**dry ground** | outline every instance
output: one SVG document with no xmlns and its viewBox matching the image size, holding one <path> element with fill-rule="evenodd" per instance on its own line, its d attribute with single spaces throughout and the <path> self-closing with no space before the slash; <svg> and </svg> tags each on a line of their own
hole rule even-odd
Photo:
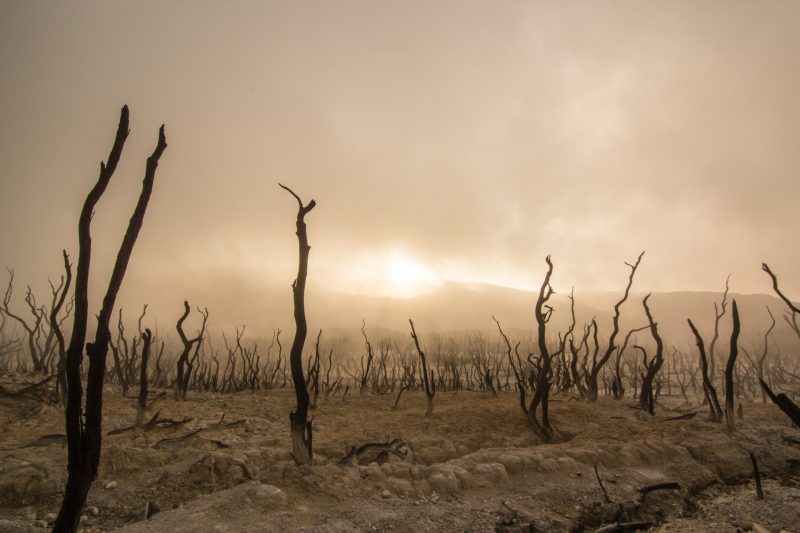
<svg viewBox="0 0 800 533">
<path fill-rule="evenodd" d="M 663 398 L 655 420 L 642 420 L 632 401 L 603 399 L 594 404 L 557 397 L 551 405 L 552 420 L 568 441 L 542 446 L 526 427 L 514 393 L 493 398 L 479 392 L 437 393 L 434 416 L 425 418 L 423 393 L 404 393 L 399 410 L 393 410 L 394 396 L 351 395 L 324 400 L 313 413 L 315 465 L 297 468 L 289 456 L 288 414 L 295 402 L 291 390 L 226 395 L 192 393 L 185 403 L 166 398 L 155 405 L 162 418 L 193 419 L 180 427 L 127 432 L 105 437 L 99 476 L 90 493 L 82 525 L 85 531 L 170 532 L 223 531 L 495 531 L 592 531 L 618 520 L 650 522 L 652 531 L 800 531 L 800 445 L 800 434 L 773 405 L 744 404 L 744 419 L 733 434 L 706 420 L 703 407 L 689 406 L 675 398 Z M 62 438 L 42 436 L 64 433 L 62 410 L 30 400 L 2 398 L 0 410 L 0 531 L 40 531 L 57 510 L 65 477 L 66 450 Z M 348 446 L 381 441 L 398 437 L 406 443 L 406 456 L 361 466 L 337 466 Z M 104 432 L 133 424 L 136 403 L 109 386 L 106 390 Z M 751 480 L 750 450 L 759 458 L 766 497 L 757 501 Z M 32 376 L 0 375 L 4 388 L 15 390 Z M 641 494 L 639 488 L 663 482 L 677 482 L 681 488 Z M 694 419 L 670 421 L 662 419 L 691 410 L 700 411 Z M 611 501 L 606 502 L 593 471 L 596 464 Z M 143 517 L 148 500 L 161 510 L 148 520 Z M 202 427 L 207 429 L 181 440 L 163 440 L 184 436 Z"/>
</svg>

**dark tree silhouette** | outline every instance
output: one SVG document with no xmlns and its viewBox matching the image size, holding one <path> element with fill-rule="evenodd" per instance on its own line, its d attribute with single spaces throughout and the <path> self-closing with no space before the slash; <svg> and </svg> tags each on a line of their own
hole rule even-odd
<svg viewBox="0 0 800 533">
<path fill-rule="evenodd" d="M 644 298 L 642 303 L 648 320 L 650 331 L 656 343 L 656 352 L 651 361 L 648 362 L 645 349 L 640 346 L 635 346 L 644 354 L 644 359 L 645 373 L 643 377 L 642 387 L 639 400 L 641 409 L 651 416 L 654 416 L 654 402 L 653 385 L 655 377 L 663 364 L 663 342 L 658 332 L 657 324 L 653 318 L 648 304 L 648 300 L 651 295 L 649 294 Z"/>
<path fill-rule="evenodd" d="M 9 282 L 2 303 L 2 312 L 20 324 L 27 334 L 29 352 L 34 371 L 45 373 L 46 370 L 40 348 L 37 344 L 40 326 L 44 316 L 39 310 L 30 287 L 27 288 L 25 300 L 33 316 L 33 321 L 31 325 L 23 318 L 10 310 L 9 305 L 13 290 L 13 283 L 15 274 L 13 269 L 7 269 L 9 276 Z"/>
<path fill-rule="evenodd" d="M 732 299 L 732 314 L 733 324 L 730 343 L 730 351 L 725 370 L 725 411 L 726 425 L 729 431 L 735 429 L 734 401 L 734 381 L 733 377 L 734 369 L 738 353 L 738 339 L 740 331 L 740 320 L 736 300 Z"/>
<path fill-rule="evenodd" d="M 72 267 L 66 250 L 62 250 L 64 265 L 66 276 L 64 285 L 58 300 L 51 310 L 50 317 L 50 322 L 51 328 L 55 335 L 57 340 L 58 355 L 57 370 L 57 388 L 59 399 L 62 403 L 66 404 L 66 392 L 67 388 L 65 372 L 66 354 L 66 348 L 64 336 L 61 330 L 60 323 L 58 319 L 58 315 L 64 303 L 66 295 L 71 285 L 72 275 Z"/>
<path fill-rule="evenodd" d="M 372 346 L 367 336 L 365 329 L 365 321 L 363 318 L 361 331 L 364 338 L 367 350 L 367 355 L 366 364 L 365 366 L 362 358 L 361 365 L 360 388 L 360 394 L 364 395 L 367 391 L 367 385 L 370 374 L 371 367 L 374 357 Z"/>
<path fill-rule="evenodd" d="M 551 319 L 553 308 L 546 304 L 554 292 L 550 284 L 550 280 L 553 270 L 553 265 L 548 254 L 546 261 L 548 268 L 535 305 L 535 317 L 537 324 L 537 339 L 540 355 L 537 374 L 535 380 L 535 389 L 527 412 L 529 427 L 545 442 L 551 442 L 554 437 L 554 432 L 549 419 L 549 391 L 551 384 L 551 356 L 546 340 L 546 325 Z M 541 407 L 541 421 L 537 416 L 539 407 Z"/>
<path fill-rule="evenodd" d="M 182 352 L 177 361 L 177 373 L 175 387 L 175 399 L 182 400 L 186 398 L 191 376 L 191 372 L 199 354 L 199 350 L 204 338 L 206 326 L 209 314 L 207 308 L 202 311 L 198 308 L 198 312 L 203 316 L 202 326 L 197 336 L 191 339 L 188 338 L 183 330 L 183 324 L 190 312 L 190 307 L 188 301 L 184 301 L 184 312 L 178 320 L 176 325 L 176 329 L 183 346 Z M 194 347 L 194 354 L 190 360 L 189 355 Z"/>
<path fill-rule="evenodd" d="M 94 342 L 86 345 L 89 364 L 86 394 L 85 414 L 82 418 L 83 396 L 81 377 L 81 364 L 86 337 L 88 310 L 88 287 L 91 252 L 91 222 L 94 209 L 105 190 L 117 166 L 128 133 L 129 115 L 127 105 L 121 111 L 119 123 L 114 143 L 106 163 L 101 163 L 98 181 L 88 194 L 79 217 L 79 252 L 75 283 L 75 303 L 72 335 L 67 353 L 66 370 L 68 393 L 65 416 L 68 451 L 68 477 L 64 497 L 53 530 L 57 532 L 76 531 L 89 489 L 97 473 L 101 450 L 102 398 L 106 359 L 110 339 L 109 320 L 142 224 L 151 193 L 159 160 L 167 145 L 162 124 L 160 129 L 157 147 L 147 161 L 142 190 L 120 247 L 100 312 Z"/>
<path fill-rule="evenodd" d="M 631 286 L 637 269 L 645 252 L 643 250 L 634 264 L 625 263 L 631 270 L 626 288 L 623 297 L 618 301 L 614 307 L 614 313 L 612 321 L 612 329 L 606 350 L 600 360 L 593 360 L 592 367 L 588 376 L 588 391 L 590 401 L 597 401 L 599 391 L 598 384 L 598 377 L 603 367 L 617 348 L 615 341 L 619 331 L 620 308 L 628 298 Z"/>
<path fill-rule="evenodd" d="M 764 380 L 759 379 L 761 386 L 773 403 L 781 409 L 792 421 L 800 430 L 800 406 L 797 406 L 786 394 L 782 393 L 776 395 L 770 388 Z"/>
<path fill-rule="evenodd" d="M 426 396 L 426 412 L 425 416 L 430 416 L 433 414 L 434 400 L 436 389 L 436 382 L 433 374 L 433 370 L 429 369 L 426 354 L 421 348 L 415 329 L 413 321 L 409 319 L 411 330 L 411 336 L 414 341 L 415 345 L 420 361 L 420 365 L 421 381 L 423 385 Z M 399 394 L 398 399 L 399 402 Z"/>
<path fill-rule="evenodd" d="M 296 327 L 295 336 L 290 351 L 290 364 L 293 383 L 296 395 L 297 407 L 295 411 L 290 413 L 292 448 L 292 454 L 296 464 L 310 464 L 312 457 L 312 422 L 308 420 L 309 396 L 305 383 L 302 355 L 307 333 L 307 327 L 304 299 L 310 249 L 307 236 L 305 217 L 316 205 L 313 199 L 305 206 L 299 196 L 286 186 L 279 184 L 279 186 L 289 192 L 296 200 L 298 204 L 298 209 L 296 221 L 296 234 L 298 239 L 299 253 L 298 272 L 295 280 L 292 285 L 294 310 L 294 318 Z"/>
<path fill-rule="evenodd" d="M 800 314 L 800 308 L 796 305 L 780 290 L 777 277 L 766 263 L 762 263 L 762 268 L 770 277 L 772 281 L 774 291 L 787 306 L 791 314 L 784 315 L 784 319 L 793 330 L 800 338 L 800 326 L 797 321 Z"/>
<path fill-rule="evenodd" d="M 723 414 L 714 385 L 709 374 L 709 365 L 702 336 L 700 334 L 691 319 L 687 319 L 688 324 L 694 334 L 699 353 L 704 392 L 710 411 L 710 419 L 715 422 L 721 422 Z"/>
<path fill-rule="evenodd" d="M 139 382 L 140 383 L 137 401 L 137 406 L 136 425 L 141 426 L 147 405 L 148 385 L 148 369 L 149 357 L 153 338 L 151 330 L 148 327 L 141 335 L 143 344 L 142 351 Z"/>
</svg>

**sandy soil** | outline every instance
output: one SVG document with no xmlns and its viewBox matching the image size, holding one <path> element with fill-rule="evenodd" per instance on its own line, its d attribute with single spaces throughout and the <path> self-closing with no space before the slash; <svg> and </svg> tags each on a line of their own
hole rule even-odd
<svg viewBox="0 0 800 533">
<path fill-rule="evenodd" d="M 189 421 L 179 427 L 129 431 L 104 438 L 102 463 L 82 520 L 84 531 L 313 531 L 591 531 L 616 522 L 649 522 L 651 531 L 800 531 L 800 445 L 800 433 L 773 405 L 745 404 L 739 428 L 732 434 L 705 419 L 705 409 L 671 398 L 662 398 L 655 420 L 642 420 L 632 401 L 603 399 L 593 404 L 556 396 L 550 414 L 559 431 L 570 437 L 564 443 L 541 445 L 526 427 L 514 393 L 500 394 L 496 399 L 479 392 L 441 393 L 436 395 L 434 416 L 426 418 L 423 393 L 404 393 L 398 410 L 393 410 L 394 396 L 356 395 L 321 402 L 314 415 L 314 464 L 297 468 L 289 456 L 288 414 L 295 400 L 290 390 L 225 395 L 193 394 L 183 403 L 166 398 L 155 405 L 161 417 Z M 2 398 L 0 410 L 0 531 L 41 531 L 57 510 L 65 477 L 66 448 L 62 437 L 43 437 L 64 432 L 62 410 L 27 399 Z M 350 445 L 401 438 L 403 457 L 393 455 L 369 464 L 338 466 Z M 135 401 L 109 386 L 106 391 L 104 432 L 131 425 L 135 418 Z M 764 478 L 764 500 L 756 500 L 748 452 L 755 452 Z M 13 390 L 32 378 L 18 375 L 3 375 L 3 386 Z M 674 481 L 680 488 L 641 494 L 643 486 Z M 692 410 L 700 412 L 694 419 L 670 421 L 662 419 Z M 148 502 L 161 510 L 146 521 L 144 515 Z M 595 464 L 609 496 L 607 502 L 595 476 Z"/>
</svg>

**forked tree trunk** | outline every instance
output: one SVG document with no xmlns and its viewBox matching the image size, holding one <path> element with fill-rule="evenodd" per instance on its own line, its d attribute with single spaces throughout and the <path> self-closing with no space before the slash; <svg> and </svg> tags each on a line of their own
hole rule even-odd
<svg viewBox="0 0 800 533">
<path fill-rule="evenodd" d="M 740 322 L 737 305 L 735 299 L 732 300 L 732 312 L 733 324 L 730 345 L 730 354 L 726 365 L 725 374 L 725 390 L 726 396 L 725 401 L 726 405 L 725 409 L 726 425 L 728 430 L 735 430 L 734 395 L 734 383 L 733 374 L 736 360 L 738 353 L 738 338 L 740 331 Z"/>
<path fill-rule="evenodd" d="M 656 343 L 656 352 L 649 365 L 645 356 L 645 366 L 646 372 L 643 377 L 642 391 L 640 395 L 640 406 L 650 417 L 654 416 L 654 404 L 653 383 L 657 374 L 664 362 L 663 355 L 663 342 L 658 332 L 657 324 L 653 319 L 652 315 L 647 303 L 650 296 L 650 293 L 643 299 L 643 305 L 648 321 L 651 333 Z M 644 349 L 637 346 L 644 353 Z"/>
<path fill-rule="evenodd" d="M 715 422 L 721 422 L 723 414 L 719 402 L 718 397 L 709 373 L 709 365 L 702 336 L 694 325 L 691 319 L 687 319 L 688 324 L 694 335 L 699 352 L 704 393 L 710 409 L 710 419 Z"/>
<path fill-rule="evenodd" d="M 312 457 L 312 424 L 308 420 L 309 396 L 304 379 L 302 354 L 307 334 L 304 297 L 308 266 L 308 259 L 310 250 L 304 218 L 316 205 L 313 199 L 304 207 L 302 200 L 289 187 L 279 184 L 284 189 L 290 193 L 298 201 L 298 211 L 296 221 L 296 234 L 298 239 L 299 253 L 298 274 L 292 286 L 293 293 L 294 315 L 296 328 L 295 335 L 290 352 L 290 364 L 293 383 L 296 395 L 297 407 L 295 411 L 290 413 L 292 455 L 297 465 L 310 464 Z"/>
<path fill-rule="evenodd" d="M 94 208 L 107 187 L 117 165 L 128 133 L 128 107 L 123 106 L 115 141 L 106 165 L 102 163 L 99 179 L 87 196 L 79 218 L 79 255 L 76 275 L 73 332 L 68 350 L 66 367 L 68 395 L 65 417 L 68 449 L 68 477 L 63 501 L 52 531 L 61 532 L 76 531 L 91 483 L 96 476 L 100 458 L 102 435 L 102 398 L 106 359 L 110 338 L 109 323 L 117 295 L 141 227 L 152 190 L 156 168 L 166 145 L 163 124 L 160 129 L 158 143 L 152 155 L 148 158 L 142 190 L 120 247 L 99 316 L 94 343 L 86 345 L 89 362 L 85 411 L 85 419 L 81 417 L 83 394 L 81 380 L 81 363 L 86 335 L 88 311 L 88 284 L 91 250 L 90 226 Z"/>
<path fill-rule="evenodd" d="M 598 382 L 598 377 L 603 367 L 607 362 L 617 347 L 615 341 L 619 331 L 620 308 L 628 298 L 631 286 L 637 269 L 645 252 L 643 250 L 634 264 L 625 263 L 631 270 L 626 288 L 623 297 L 614 305 L 614 314 L 612 318 L 612 330 L 605 353 L 599 361 L 595 360 L 589 373 L 588 378 L 588 390 L 589 400 L 595 402 L 598 398 L 599 391 Z"/>
</svg>

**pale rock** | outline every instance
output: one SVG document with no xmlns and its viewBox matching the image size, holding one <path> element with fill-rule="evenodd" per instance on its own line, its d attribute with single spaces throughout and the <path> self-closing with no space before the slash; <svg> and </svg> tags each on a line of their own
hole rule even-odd
<svg viewBox="0 0 800 533">
<path fill-rule="evenodd" d="M 280 507 L 286 505 L 288 502 L 288 498 L 285 492 L 279 488 L 273 485 L 259 483 L 255 482 L 247 491 L 248 495 L 255 501 L 267 507 Z"/>
</svg>

